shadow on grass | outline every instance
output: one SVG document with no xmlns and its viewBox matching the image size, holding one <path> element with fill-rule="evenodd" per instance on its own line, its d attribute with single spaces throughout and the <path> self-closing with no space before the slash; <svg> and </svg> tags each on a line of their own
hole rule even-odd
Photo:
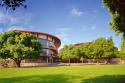
<svg viewBox="0 0 125 83">
<path fill-rule="evenodd" d="M 38 75 L 34 76 L 24 76 L 20 77 L 22 76 L 18 77 L 4 78 L 0 78 L 0 83 L 75 83 L 73 81 L 75 80 L 73 79 L 78 79 L 79 77 L 80 76 L 75 76 L 61 75 L 46 75 L 44 76 Z"/>
<path fill-rule="evenodd" d="M 81 83 L 125 83 L 125 75 L 103 75 L 105 76 L 100 76 L 93 78 L 88 79 L 84 79 Z"/>
<path fill-rule="evenodd" d="M 0 78 L 0 83 L 125 83 L 125 75 L 109 75 L 94 77 L 96 78 L 83 79 L 83 77 L 79 76 L 75 76 L 61 75 L 42 75 L 44 76 L 40 75 L 35 75 L 33 76 L 24 76 L 16 77 L 4 78 Z M 80 77 L 80 81 L 75 81 L 79 79 Z"/>
</svg>

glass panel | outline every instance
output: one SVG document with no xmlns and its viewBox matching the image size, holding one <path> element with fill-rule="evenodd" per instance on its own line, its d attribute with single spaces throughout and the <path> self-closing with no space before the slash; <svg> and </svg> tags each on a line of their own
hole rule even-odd
<svg viewBox="0 0 125 83">
<path fill-rule="evenodd" d="M 53 51 L 48 49 L 43 49 L 43 54 L 42 52 L 41 56 L 51 56 L 53 53 Z"/>
<path fill-rule="evenodd" d="M 47 46 L 47 40 L 38 38 L 38 40 L 43 46 Z"/>
<path fill-rule="evenodd" d="M 48 40 L 44 39 L 42 39 L 38 38 L 38 41 L 44 46 L 51 47 L 55 48 L 55 47 L 54 43 Z"/>
</svg>

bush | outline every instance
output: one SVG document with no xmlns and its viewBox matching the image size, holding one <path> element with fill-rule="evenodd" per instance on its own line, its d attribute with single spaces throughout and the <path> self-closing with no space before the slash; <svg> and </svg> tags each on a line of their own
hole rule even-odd
<svg viewBox="0 0 125 83">
<path fill-rule="evenodd" d="M 8 65 L 9 61 L 5 59 L 1 59 L 0 57 L 0 66 L 1 68 L 5 68 L 9 66 Z"/>
<path fill-rule="evenodd" d="M 125 60 L 125 51 L 120 51 L 119 54 L 120 59 L 121 57 L 121 60 Z"/>
</svg>

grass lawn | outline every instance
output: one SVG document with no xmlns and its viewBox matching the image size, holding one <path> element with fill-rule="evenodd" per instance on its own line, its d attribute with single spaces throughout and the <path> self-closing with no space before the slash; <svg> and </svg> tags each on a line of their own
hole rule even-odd
<svg viewBox="0 0 125 83">
<path fill-rule="evenodd" d="M 85 65 L 83 66 L 65 66 L 49 67 L 45 67 L 27 68 L 14 68 L 4 69 L 0 69 L 0 83 L 125 83 L 125 65 Z"/>
</svg>

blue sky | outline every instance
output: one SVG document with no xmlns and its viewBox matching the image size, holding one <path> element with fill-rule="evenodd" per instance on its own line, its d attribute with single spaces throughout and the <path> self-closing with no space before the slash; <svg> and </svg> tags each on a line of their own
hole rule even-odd
<svg viewBox="0 0 125 83">
<path fill-rule="evenodd" d="M 20 29 L 31 30 L 36 31 L 49 33 L 58 36 L 61 40 L 62 44 L 61 48 L 64 44 L 78 43 L 83 42 L 88 42 L 93 40 L 99 37 L 104 37 L 108 38 L 108 37 L 112 36 L 115 43 L 115 46 L 119 47 L 120 41 L 120 36 L 115 36 L 114 31 L 109 28 L 108 22 L 109 22 L 111 18 L 105 7 L 103 5 L 101 1 L 102 0 L 27 0 L 26 5 L 27 3 L 28 9 L 20 8 L 13 12 L 11 11 L 7 11 L 3 8 L 0 8 L 0 31 L 2 32 L 7 30 L 16 29 Z"/>
</svg>

